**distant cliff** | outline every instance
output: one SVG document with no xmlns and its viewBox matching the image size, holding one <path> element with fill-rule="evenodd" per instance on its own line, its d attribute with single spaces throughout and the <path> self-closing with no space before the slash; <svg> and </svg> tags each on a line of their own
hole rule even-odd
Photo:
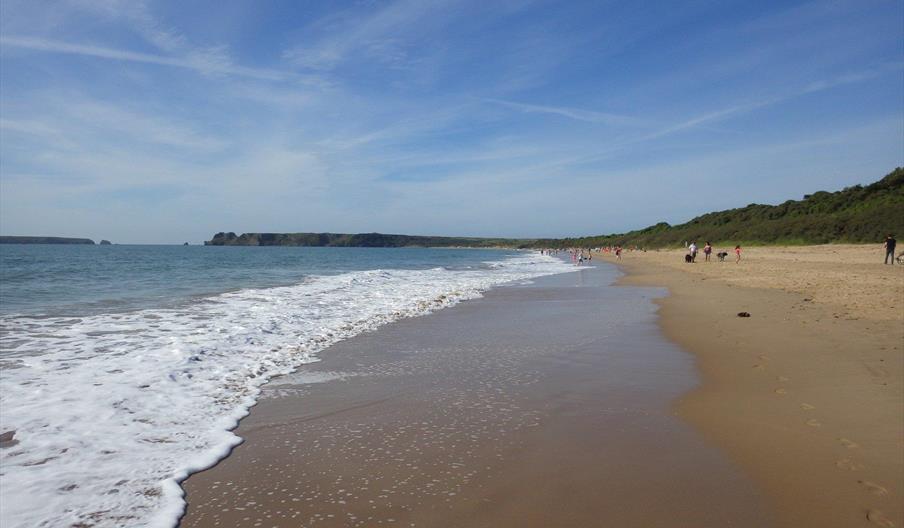
<svg viewBox="0 0 904 528">
<path fill-rule="evenodd" d="M 503 247 L 528 247 L 534 243 L 530 240 L 486 238 L 417 236 L 373 233 L 355 234 L 321 233 L 244 233 L 239 236 L 232 232 L 219 232 L 203 244 L 211 246 L 292 246 L 343 247 L 470 247 L 474 248 Z"/>
<path fill-rule="evenodd" d="M 94 240 L 83 238 L 47 237 L 35 236 L 0 236 L 0 244 L 71 244 L 94 245 Z"/>
</svg>

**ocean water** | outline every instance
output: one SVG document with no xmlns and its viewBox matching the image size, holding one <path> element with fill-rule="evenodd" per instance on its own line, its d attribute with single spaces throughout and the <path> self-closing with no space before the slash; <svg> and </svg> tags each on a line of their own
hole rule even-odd
<svg viewBox="0 0 904 528">
<path fill-rule="evenodd" d="M 230 432 L 255 402 L 263 382 L 313 361 L 328 345 L 404 317 L 417 316 L 473 298 L 495 286 L 575 269 L 563 261 L 536 253 L 495 250 L 156 246 L 70 246 L 0 245 L 0 433 L 15 431 L 14 439 L 0 449 L 0 526 L 174 526 L 185 509 L 180 482 L 190 474 L 215 464 L 242 440 Z"/>
</svg>

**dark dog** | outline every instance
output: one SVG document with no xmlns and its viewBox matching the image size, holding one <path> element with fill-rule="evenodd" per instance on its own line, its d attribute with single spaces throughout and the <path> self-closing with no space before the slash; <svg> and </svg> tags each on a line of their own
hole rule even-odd
<svg viewBox="0 0 904 528">
<path fill-rule="evenodd" d="M 724 262 L 725 258 L 729 255 L 728 254 L 727 252 L 721 252 L 717 253 L 718 260 Z"/>
<path fill-rule="evenodd" d="M 687 263 L 691 263 L 693 262 L 693 258 L 690 254 L 686 254 L 685 257 L 685 262 Z"/>
</svg>

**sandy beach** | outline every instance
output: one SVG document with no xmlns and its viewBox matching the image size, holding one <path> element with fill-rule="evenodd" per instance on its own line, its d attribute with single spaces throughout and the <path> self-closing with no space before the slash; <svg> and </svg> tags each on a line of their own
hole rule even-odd
<svg viewBox="0 0 904 528">
<path fill-rule="evenodd" d="M 487 296 L 425 317 L 405 320 L 336 345 L 323 354 L 323 361 L 268 384 L 260 402 L 236 432 L 246 440 L 227 460 L 185 482 L 189 507 L 181 526 L 611 526 L 888 527 L 904 525 L 904 317 L 904 269 L 875 263 L 876 249 L 859 245 L 745 249 L 742 262 L 683 263 L 683 251 L 625 252 L 618 265 L 624 274 L 613 288 L 614 268 L 604 265 L 489 292 Z M 595 258 L 615 262 L 609 254 Z"/>
<path fill-rule="evenodd" d="M 617 269 L 606 264 L 492 290 L 484 297 L 423 317 L 403 320 L 334 345 L 322 354 L 322 360 L 267 385 L 260 401 L 236 431 L 246 441 L 218 465 L 185 481 L 188 509 L 182 527 L 245 526 L 565 527 L 729 526 L 759 528 L 774 526 L 772 505 L 730 456 L 673 413 L 672 403 L 699 383 L 692 357 L 664 338 L 657 325 L 655 298 L 666 295 L 663 288 L 615 287 Z"/>
<path fill-rule="evenodd" d="M 797 527 L 904 526 L 904 387 L 901 380 L 904 355 L 904 268 L 881 265 L 882 251 L 879 246 L 829 245 L 805 247 L 745 248 L 741 262 L 704 262 L 701 253 L 695 264 L 685 264 L 682 251 L 625 252 L 619 264 L 627 274 L 621 284 L 666 286 L 671 294 L 661 300 L 661 325 L 669 338 L 695 355 L 704 383 L 675 403 L 676 412 L 721 447 L 761 486 L 775 506 L 780 526 Z M 750 312 L 749 318 L 737 317 L 738 312 Z"/>
</svg>

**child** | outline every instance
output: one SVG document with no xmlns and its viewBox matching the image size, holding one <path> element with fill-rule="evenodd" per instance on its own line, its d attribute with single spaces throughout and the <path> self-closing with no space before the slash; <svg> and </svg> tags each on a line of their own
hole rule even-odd
<svg viewBox="0 0 904 528">
<path fill-rule="evenodd" d="M 741 247 L 740 245 L 736 245 L 735 249 L 736 257 L 736 263 L 739 263 L 741 259 Z"/>
</svg>

